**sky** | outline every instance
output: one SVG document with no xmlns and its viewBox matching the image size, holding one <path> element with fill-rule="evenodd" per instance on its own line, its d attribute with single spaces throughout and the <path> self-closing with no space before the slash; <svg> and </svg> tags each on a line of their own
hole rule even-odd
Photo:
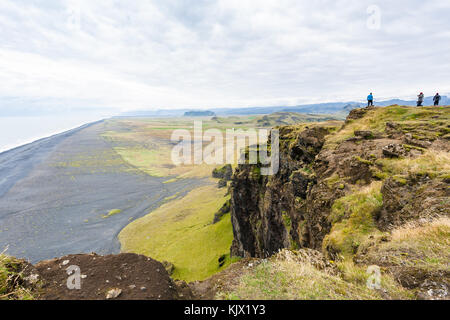
<svg viewBox="0 0 450 320">
<path fill-rule="evenodd" d="M 362 101 L 371 90 L 377 99 L 404 98 L 412 99 L 422 90 L 427 96 L 450 91 L 450 1 L 426 0 L 367 1 L 355 0 L 254 0 L 163 0 L 108 1 L 104 0 L 0 0 L 0 111 L 25 108 L 35 110 L 69 108 L 76 110 L 110 108 L 119 111 L 172 108 L 194 108 L 294 105 L 319 102 Z"/>
</svg>

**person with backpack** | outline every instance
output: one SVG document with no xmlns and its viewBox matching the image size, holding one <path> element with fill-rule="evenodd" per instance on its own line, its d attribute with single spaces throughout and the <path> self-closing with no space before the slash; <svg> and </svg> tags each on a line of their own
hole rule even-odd
<svg viewBox="0 0 450 320">
<path fill-rule="evenodd" d="M 439 100 L 440 102 L 441 96 L 440 97 L 439 93 L 435 93 L 437 94 L 433 97 L 434 105 L 434 106 L 438 106 L 439 104 Z"/>
<path fill-rule="evenodd" d="M 374 94 L 370 93 L 367 98 L 368 103 L 368 107 L 371 106 L 373 106 L 373 95 Z"/>
<path fill-rule="evenodd" d="M 419 107 L 420 105 L 421 107 L 424 100 L 424 95 L 422 91 L 418 96 L 417 106 Z"/>
</svg>

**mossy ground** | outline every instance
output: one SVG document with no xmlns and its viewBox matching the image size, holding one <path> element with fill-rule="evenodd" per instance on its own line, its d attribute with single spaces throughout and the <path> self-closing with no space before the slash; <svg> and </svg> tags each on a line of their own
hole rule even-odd
<svg viewBox="0 0 450 320">
<path fill-rule="evenodd" d="M 35 298 L 37 294 L 28 288 L 21 285 L 23 281 L 22 268 L 22 262 L 14 258 L 5 255 L 0 253 L 0 300 L 31 300 Z"/>
<path fill-rule="evenodd" d="M 328 149 L 332 149 L 336 147 L 342 142 L 350 138 L 355 137 L 355 131 L 364 130 L 372 131 L 373 134 L 383 134 L 386 130 L 386 122 L 392 122 L 399 123 L 400 130 L 405 133 L 410 133 L 416 138 L 423 139 L 427 138 L 433 140 L 439 137 L 443 137 L 449 134 L 448 122 L 450 119 L 450 107 L 417 107 L 395 106 L 396 105 L 387 107 L 370 109 L 363 118 L 349 121 L 345 126 L 329 137 L 327 139 L 324 148 Z"/>
<path fill-rule="evenodd" d="M 388 159 L 379 159 L 375 162 L 382 167 L 382 171 L 388 175 L 386 176 L 403 175 L 412 175 L 427 176 L 431 178 L 440 178 L 444 179 L 450 175 L 450 155 L 448 152 L 435 150 L 426 150 L 424 153 L 416 158 Z"/>
<path fill-rule="evenodd" d="M 297 261 L 290 259 L 281 258 L 279 254 L 269 259 L 264 260 L 258 265 L 250 270 L 242 276 L 237 286 L 230 291 L 219 293 L 218 298 L 223 299 L 264 300 L 368 300 L 391 299 L 409 299 L 414 296 L 396 284 L 393 278 L 386 274 L 381 274 L 381 290 L 368 289 L 367 282 L 370 275 L 365 268 L 356 266 L 351 261 L 341 262 L 335 269 L 317 268 L 311 260 Z"/>
<path fill-rule="evenodd" d="M 450 258 L 450 218 L 446 217 L 442 217 L 429 222 L 412 222 L 407 224 L 392 231 L 390 241 L 382 242 L 376 246 L 369 249 L 366 258 L 370 260 L 383 260 L 387 264 L 394 266 L 406 267 L 420 269 L 427 272 L 442 271 L 450 272 L 450 268 L 449 264 Z"/>
<path fill-rule="evenodd" d="M 345 256 L 355 254 L 362 243 L 370 236 L 376 236 L 381 232 L 375 227 L 374 216 L 384 203 L 380 191 L 382 184 L 386 179 L 391 178 L 401 184 L 407 184 L 407 176 L 427 176 L 432 179 L 447 179 L 450 175 L 450 154 L 444 150 L 428 149 L 405 145 L 407 148 L 419 150 L 420 154 L 414 157 L 382 158 L 377 159 L 374 155 L 365 160 L 358 156 L 353 156 L 356 160 L 369 166 L 374 180 L 371 185 L 361 190 L 358 186 L 350 187 L 351 191 L 344 197 L 337 199 L 333 204 L 329 220 L 332 225 L 331 231 L 325 238 L 323 242 L 323 250 L 330 252 L 336 252 Z M 345 140 L 354 136 L 354 132 L 360 130 L 369 130 L 376 134 L 386 134 L 386 122 L 394 122 L 401 132 L 413 134 L 414 138 L 435 140 L 443 137 L 447 132 L 450 119 L 450 107 L 426 107 L 418 108 L 414 107 L 390 106 L 390 107 L 370 109 L 362 118 L 348 121 L 343 128 L 328 136 L 325 145 L 325 149 L 333 148 Z M 326 180 L 328 187 L 332 188 L 344 178 L 339 177 L 336 173 Z"/>
<path fill-rule="evenodd" d="M 323 248 L 325 252 L 338 253 L 345 256 L 348 256 L 356 253 L 361 243 L 372 233 L 376 232 L 376 228 L 374 219 L 374 215 L 381 207 L 383 203 L 381 192 L 381 181 L 376 181 L 359 191 L 338 199 L 333 204 L 329 220 L 332 224 L 331 232 L 326 236 L 323 242 Z"/>
<path fill-rule="evenodd" d="M 170 201 L 146 216 L 131 223 L 118 235 L 121 243 L 123 252 L 131 252 L 144 254 L 160 261 L 168 261 L 174 264 L 175 270 L 173 274 L 174 278 L 189 281 L 202 280 L 226 267 L 230 262 L 228 255 L 233 237 L 230 217 L 227 213 L 218 223 L 212 224 L 214 213 L 218 211 L 227 199 L 225 189 L 219 189 L 214 185 L 194 189 L 183 198 Z M 224 265 L 219 267 L 219 258 L 224 255 L 227 257 Z"/>
</svg>

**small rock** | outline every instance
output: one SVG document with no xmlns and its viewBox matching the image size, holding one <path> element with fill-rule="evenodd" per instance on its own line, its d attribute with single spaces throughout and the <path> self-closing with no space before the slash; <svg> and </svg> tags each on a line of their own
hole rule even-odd
<svg viewBox="0 0 450 320">
<path fill-rule="evenodd" d="M 29 276 L 25 278 L 25 282 L 26 281 L 31 284 L 33 284 L 37 283 L 39 279 L 39 275 L 37 274 L 30 274 Z"/>
<path fill-rule="evenodd" d="M 141 287 L 140 289 L 141 291 L 145 291 L 146 289 L 146 287 Z"/>
<path fill-rule="evenodd" d="M 390 158 L 397 158 L 406 155 L 406 151 L 403 146 L 402 146 L 398 144 L 390 144 L 388 145 L 383 147 L 382 150 L 384 156 Z"/>
<path fill-rule="evenodd" d="M 70 261 L 68 260 L 64 260 L 62 263 L 63 266 L 67 265 Z"/>
<path fill-rule="evenodd" d="M 87 278 L 87 275 L 81 275 L 82 280 L 83 279 Z"/>
<path fill-rule="evenodd" d="M 170 276 L 171 275 L 172 275 L 174 271 L 175 267 L 172 263 L 165 261 L 162 262 L 162 263 L 164 267 Z"/>
<path fill-rule="evenodd" d="M 130 290 L 131 289 L 135 289 L 136 287 L 136 285 L 129 285 Z"/>
<path fill-rule="evenodd" d="M 122 292 L 122 290 L 118 288 L 114 288 L 114 289 L 109 290 L 106 295 L 106 299 L 114 299 L 118 297 Z"/>
<path fill-rule="evenodd" d="M 220 179 L 218 182 L 218 188 L 223 188 L 227 186 L 227 181 L 224 179 Z"/>
</svg>

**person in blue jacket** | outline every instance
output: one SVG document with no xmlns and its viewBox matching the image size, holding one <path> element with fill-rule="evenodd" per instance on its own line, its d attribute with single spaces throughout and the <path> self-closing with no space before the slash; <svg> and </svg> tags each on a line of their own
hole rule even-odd
<svg viewBox="0 0 450 320">
<path fill-rule="evenodd" d="M 373 106 L 373 95 L 374 94 L 370 93 L 367 98 L 368 104 L 368 106 Z"/>
</svg>

